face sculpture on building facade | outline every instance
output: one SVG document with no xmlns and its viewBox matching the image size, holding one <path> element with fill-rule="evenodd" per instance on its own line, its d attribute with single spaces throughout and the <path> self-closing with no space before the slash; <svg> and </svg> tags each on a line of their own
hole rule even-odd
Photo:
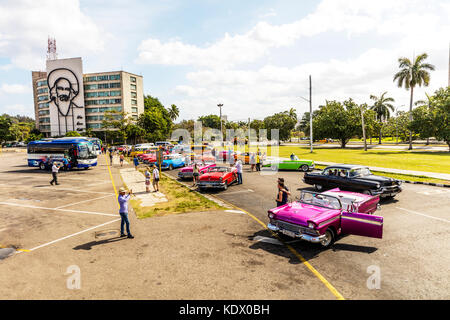
<svg viewBox="0 0 450 320">
<path fill-rule="evenodd" d="M 73 101 L 77 96 L 79 92 L 79 83 L 77 78 L 71 70 L 63 68 L 53 70 L 49 73 L 47 81 L 49 88 L 50 98 L 50 102 L 53 101 L 58 109 L 59 114 L 65 117 L 69 114 L 70 110 L 74 107 L 79 107 Z"/>
</svg>

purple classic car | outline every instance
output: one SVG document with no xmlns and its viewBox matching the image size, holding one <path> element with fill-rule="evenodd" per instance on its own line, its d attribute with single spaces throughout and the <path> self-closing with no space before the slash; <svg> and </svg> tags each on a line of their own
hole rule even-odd
<svg viewBox="0 0 450 320">
<path fill-rule="evenodd" d="M 181 169 L 178 173 L 178 177 L 182 179 L 192 179 L 193 177 L 193 166 L 189 166 Z M 214 167 L 217 165 L 214 163 L 209 163 L 201 164 L 203 163 L 198 163 L 199 174 L 201 175 L 202 174 L 208 171 L 209 168 Z"/>
<path fill-rule="evenodd" d="M 278 232 L 293 238 L 299 238 L 314 243 L 320 243 L 325 247 L 330 246 L 340 234 L 350 234 L 378 238 L 382 238 L 383 224 L 383 217 L 372 215 L 379 207 L 379 196 L 375 196 L 345 191 L 344 192 L 337 188 L 321 193 L 306 191 L 302 191 L 298 201 L 286 204 L 268 211 L 270 222 L 267 227 L 273 231 Z"/>
</svg>

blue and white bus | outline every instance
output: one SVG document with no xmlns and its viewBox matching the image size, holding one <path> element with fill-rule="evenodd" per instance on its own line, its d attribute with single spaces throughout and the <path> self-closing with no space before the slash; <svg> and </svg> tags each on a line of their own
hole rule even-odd
<svg viewBox="0 0 450 320">
<path fill-rule="evenodd" d="M 75 138 L 82 139 L 89 141 L 93 143 L 93 150 L 94 154 L 98 155 L 102 155 L 101 154 L 102 141 L 98 138 L 94 137 L 85 137 L 79 136 L 81 137 L 63 137 L 58 139 L 70 140 Z"/>
<path fill-rule="evenodd" d="M 55 161 L 62 164 L 62 160 L 65 155 L 69 162 L 69 168 L 88 168 L 97 165 L 97 156 L 94 150 L 94 143 L 83 138 L 75 137 L 70 139 L 66 138 L 48 140 L 48 141 L 41 140 L 29 142 L 27 147 L 28 161 L 28 166 L 33 167 L 38 167 L 41 169 L 45 169 L 49 167 L 53 161 Z"/>
</svg>

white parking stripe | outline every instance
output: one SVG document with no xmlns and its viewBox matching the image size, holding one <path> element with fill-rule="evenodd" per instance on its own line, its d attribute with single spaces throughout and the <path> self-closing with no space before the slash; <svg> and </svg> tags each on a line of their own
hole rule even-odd
<svg viewBox="0 0 450 320">
<path fill-rule="evenodd" d="M 121 220 L 120 218 L 92 227 L 87 229 L 70 235 L 66 236 L 62 238 L 58 239 L 52 241 L 38 246 L 31 249 L 29 249 L 29 251 L 33 251 L 35 250 L 49 245 L 66 239 L 83 233 L 87 232 L 96 228 L 104 226 L 112 223 Z"/>
<path fill-rule="evenodd" d="M 23 188 L 34 189 L 38 190 L 40 188 L 50 188 L 54 190 L 58 190 L 71 191 L 83 193 L 89 193 L 108 194 L 115 194 L 112 192 L 103 192 L 97 191 L 83 190 L 71 188 L 65 188 L 58 186 L 41 186 L 37 187 L 31 186 L 27 186 L 20 184 L 0 184 L 0 187 L 10 188 L 13 187 L 18 187 Z"/>
<path fill-rule="evenodd" d="M 64 209 L 51 208 L 35 206 L 29 205 L 12 203 L 4 202 L 0 202 L 0 205 L 5 205 L 21 207 L 37 209 L 44 210 L 61 211 L 66 212 L 70 212 L 81 213 L 98 215 L 111 216 L 118 216 L 118 214 L 112 214 L 95 212 L 85 211 L 76 210 Z"/>
<path fill-rule="evenodd" d="M 238 210 L 225 210 L 225 212 L 235 213 L 246 214 L 245 212 Z"/>
<path fill-rule="evenodd" d="M 259 236 L 257 236 L 253 238 L 253 240 L 259 242 L 264 242 L 279 245 L 283 245 L 283 243 L 276 239 L 267 237 Z"/>
<path fill-rule="evenodd" d="M 450 220 L 447 220 L 445 219 L 432 216 L 431 216 L 414 211 L 398 207 L 395 208 L 408 212 L 409 213 L 410 213 L 422 216 L 433 219 L 441 221 L 448 223 L 450 223 Z"/>
<path fill-rule="evenodd" d="M 245 189 L 247 190 L 241 190 L 237 191 L 227 192 L 223 193 L 223 195 L 227 195 L 240 193 L 249 192 L 254 192 L 254 191 L 250 189 Z"/>
<path fill-rule="evenodd" d="M 102 196 L 97 198 L 89 199 L 73 203 L 69 204 L 68 204 L 54 208 L 55 209 L 60 209 L 66 207 L 68 207 L 74 205 L 88 202 L 101 199 L 112 196 L 112 194 L 110 195 Z"/>
</svg>

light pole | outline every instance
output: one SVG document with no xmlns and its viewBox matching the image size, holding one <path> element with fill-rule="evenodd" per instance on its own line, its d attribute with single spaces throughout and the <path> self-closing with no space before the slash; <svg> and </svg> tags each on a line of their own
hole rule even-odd
<svg viewBox="0 0 450 320">
<path fill-rule="evenodd" d="M 310 152 L 313 153 L 313 128 L 312 123 L 313 123 L 312 104 L 312 89 L 311 78 L 311 74 L 309 77 L 309 99 L 303 98 L 305 97 L 299 97 L 301 98 L 308 102 L 309 102 L 310 108 Z"/>
<path fill-rule="evenodd" d="M 223 104 L 219 104 L 217 105 L 220 109 L 220 127 L 222 139 L 223 142 L 223 136 L 222 121 L 222 113 L 221 111 Z"/>
</svg>

